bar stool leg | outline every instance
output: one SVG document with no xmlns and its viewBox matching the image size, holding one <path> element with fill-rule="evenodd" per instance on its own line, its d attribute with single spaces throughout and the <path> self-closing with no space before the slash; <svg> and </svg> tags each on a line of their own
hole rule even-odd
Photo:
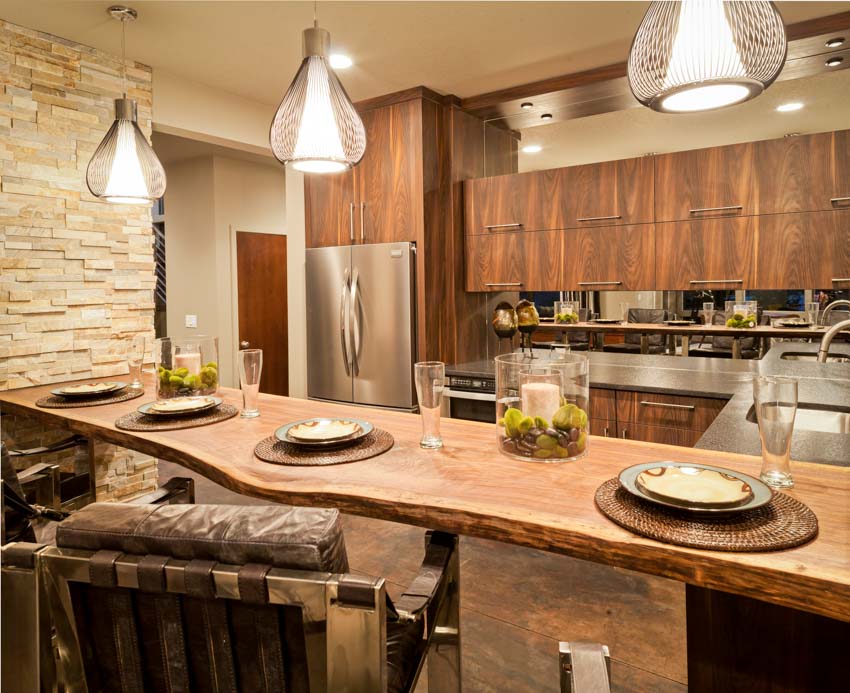
<svg viewBox="0 0 850 693">
<path fill-rule="evenodd" d="M 644 355 L 649 353 L 649 335 L 645 333 L 641 333 L 640 338 L 640 353 Z"/>
<path fill-rule="evenodd" d="M 739 336 L 734 336 L 732 344 L 732 359 L 741 359 L 742 355 L 741 344 L 741 340 Z"/>
<path fill-rule="evenodd" d="M 682 349 L 681 356 L 685 357 L 689 356 L 689 351 L 690 335 L 682 335 L 681 339 Z"/>
</svg>

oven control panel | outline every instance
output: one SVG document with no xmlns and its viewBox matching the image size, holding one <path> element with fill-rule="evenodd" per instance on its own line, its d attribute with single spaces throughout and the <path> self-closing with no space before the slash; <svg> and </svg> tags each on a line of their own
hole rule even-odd
<svg viewBox="0 0 850 693">
<path fill-rule="evenodd" d="M 448 381 L 449 386 L 452 390 L 461 391 L 489 393 L 495 393 L 495 379 L 491 378 L 465 377 L 457 376 L 449 376 Z"/>
</svg>

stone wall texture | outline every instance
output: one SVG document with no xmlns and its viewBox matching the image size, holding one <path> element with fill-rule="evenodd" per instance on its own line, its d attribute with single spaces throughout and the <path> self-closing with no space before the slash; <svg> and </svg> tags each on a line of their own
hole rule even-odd
<svg viewBox="0 0 850 693">
<path fill-rule="evenodd" d="M 84 179 L 88 161 L 114 119 L 113 101 L 124 93 L 120 57 L 0 20 L 0 311 L 0 390 L 79 378 L 127 374 L 126 347 L 133 335 L 143 334 L 153 339 L 153 290 L 155 283 L 150 207 L 103 203 L 89 193 Z M 128 496 L 156 485 L 155 468 L 147 457 L 97 444 L 98 499 Z M 126 67 L 126 93 L 139 103 L 139 127 L 150 137 L 152 97 L 151 68 L 128 60 Z M 36 428 L 4 417 L 2 434 L 23 448 L 40 438 Z"/>
</svg>

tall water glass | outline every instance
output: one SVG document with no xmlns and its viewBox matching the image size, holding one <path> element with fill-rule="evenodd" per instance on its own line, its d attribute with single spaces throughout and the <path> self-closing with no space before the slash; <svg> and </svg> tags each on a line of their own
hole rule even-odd
<svg viewBox="0 0 850 693">
<path fill-rule="evenodd" d="M 259 390 L 262 369 L 263 353 L 261 349 L 245 349 L 239 351 L 239 367 L 240 385 L 243 396 L 243 409 L 240 415 L 244 418 L 253 418 L 261 415 L 258 408 Z"/>
<path fill-rule="evenodd" d="M 806 303 L 806 310 L 808 319 L 812 324 L 812 329 L 815 329 L 818 325 L 820 310 L 820 306 L 819 302 L 815 301 Z"/>
<path fill-rule="evenodd" d="M 713 317 L 715 312 L 714 303 L 712 302 L 704 302 L 702 305 L 702 312 L 704 319 L 704 325 L 711 325 L 713 321 Z"/>
<path fill-rule="evenodd" d="M 434 449 L 441 448 L 443 444 L 440 434 L 440 411 L 445 381 L 445 364 L 438 361 L 416 363 L 414 367 L 415 383 L 420 411 L 422 417 L 423 435 L 419 446 L 428 449 Z"/>
<path fill-rule="evenodd" d="M 798 390 L 797 380 L 790 378 L 767 376 L 760 376 L 755 379 L 753 385 L 754 405 L 756 413 L 761 441 L 763 462 L 760 477 L 765 483 L 774 488 L 791 488 L 794 484 L 790 469 L 790 453 L 793 429 L 797 406 Z"/>
<path fill-rule="evenodd" d="M 142 366 L 146 351 L 146 336 L 143 334 L 133 334 L 126 339 L 128 370 L 131 381 L 129 387 L 133 389 L 142 389 L 143 385 L 141 378 Z"/>
</svg>

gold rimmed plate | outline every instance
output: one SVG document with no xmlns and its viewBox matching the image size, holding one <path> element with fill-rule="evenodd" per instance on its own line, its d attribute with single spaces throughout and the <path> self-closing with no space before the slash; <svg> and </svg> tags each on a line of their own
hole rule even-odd
<svg viewBox="0 0 850 693">
<path fill-rule="evenodd" d="M 636 465 L 623 470 L 619 476 L 620 485 L 626 490 L 641 499 L 659 505 L 697 513 L 721 514 L 742 512 L 763 506 L 771 500 L 773 493 L 769 487 L 758 479 L 731 469 L 706 465 L 672 461 L 658 461 Z"/>
<path fill-rule="evenodd" d="M 100 382 L 76 383 L 64 386 L 51 390 L 51 394 L 58 396 L 70 398 L 81 398 L 103 396 L 115 393 L 126 388 L 128 383 L 117 381 L 112 381 L 108 382 Z"/>
<path fill-rule="evenodd" d="M 321 448 L 340 447 L 356 443 L 373 430 L 373 425 L 367 421 L 349 418 L 318 417 L 289 423 L 282 426 L 275 431 L 275 437 L 280 441 L 305 447 Z"/>
<path fill-rule="evenodd" d="M 145 403 L 138 407 L 137 412 L 150 416 L 161 417 L 191 416 L 203 412 L 207 412 L 221 405 L 223 401 L 220 397 L 206 396 L 199 396 L 195 397 L 179 397 Z"/>
</svg>

